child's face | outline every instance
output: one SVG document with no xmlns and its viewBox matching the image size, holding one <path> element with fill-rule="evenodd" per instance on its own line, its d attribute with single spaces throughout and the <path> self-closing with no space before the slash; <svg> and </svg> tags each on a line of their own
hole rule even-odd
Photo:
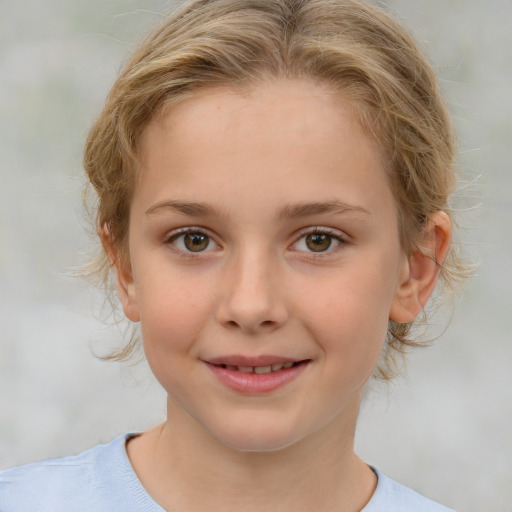
<svg viewBox="0 0 512 512">
<path fill-rule="evenodd" d="M 208 433 L 225 444 L 243 450 L 276 450 L 311 436 L 329 434 L 345 437 L 353 431 L 363 386 L 374 370 L 386 336 L 388 321 L 400 299 L 398 293 L 408 274 L 408 261 L 399 244 L 396 206 L 375 144 L 362 132 L 347 101 L 335 99 L 317 85 L 298 81 L 278 81 L 259 86 L 243 95 L 224 89 L 202 91 L 152 122 L 141 140 L 142 171 L 132 204 L 129 234 L 131 270 L 119 273 L 121 298 L 128 317 L 140 322 L 146 355 L 155 375 L 169 395 L 169 421 L 189 423 L 187 428 Z M 271 364 L 277 370 L 284 362 L 295 366 L 266 374 Z"/>
</svg>

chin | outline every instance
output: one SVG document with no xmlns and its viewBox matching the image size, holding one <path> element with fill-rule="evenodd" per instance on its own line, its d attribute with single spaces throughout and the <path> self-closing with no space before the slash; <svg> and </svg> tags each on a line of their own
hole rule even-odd
<svg viewBox="0 0 512 512">
<path fill-rule="evenodd" d="M 300 440 L 301 436 L 297 435 L 291 428 L 265 422 L 256 421 L 254 422 L 248 422 L 244 425 L 238 425 L 231 423 L 228 428 L 210 432 L 216 439 L 229 448 L 242 452 L 275 452 L 287 448 Z"/>
</svg>

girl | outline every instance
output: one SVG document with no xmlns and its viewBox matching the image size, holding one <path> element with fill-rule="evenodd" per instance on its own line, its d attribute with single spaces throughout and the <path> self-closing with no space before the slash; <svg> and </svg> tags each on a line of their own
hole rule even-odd
<svg viewBox="0 0 512 512">
<path fill-rule="evenodd" d="M 4 472 L 0 478 L 0 511 L 77 511 L 86 510 L 169 511 L 442 511 L 446 508 L 389 479 L 354 454 L 355 427 L 364 387 L 371 377 L 390 378 L 396 371 L 396 355 L 415 343 L 410 332 L 438 283 L 452 286 L 464 271 L 451 247 L 451 220 L 447 202 L 455 181 L 454 163 L 455 139 L 449 115 L 430 66 L 406 31 L 382 10 L 357 0 L 194 0 L 183 5 L 148 37 L 124 68 L 88 138 L 84 158 L 86 173 L 98 196 L 97 229 L 104 249 L 95 264 L 98 275 L 114 274 L 125 317 L 139 325 L 143 347 L 152 371 L 167 393 L 167 421 L 147 432 L 126 435 L 74 457 L 34 464 Z M 126 358 L 138 343 L 134 336 L 116 356 Z"/>
</svg>

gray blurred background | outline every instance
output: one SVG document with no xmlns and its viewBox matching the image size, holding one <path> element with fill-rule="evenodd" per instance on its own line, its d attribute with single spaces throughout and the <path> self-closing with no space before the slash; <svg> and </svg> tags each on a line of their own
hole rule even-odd
<svg viewBox="0 0 512 512">
<path fill-rule="evenodd" d="M 81 202 L 81 153 L 84 137 L 128 51 L 172 3 L 159 0 L 0 0 L 0 468 L 35 460 L 78 452 L 127 431 L 140 431 L 164 419 L 165 398 L 143 363 L 134 367 L 98 361 L 92 354 L 120 342 L 122 332 L 100 321 L 102 296 L 81 280 L 70 276 L 70 269 L 83 262 L 83 255 L 91 246 Z M 512 500 L 512 121 L 512 2 L 508 0 L 393 0 L 386 3 L 412 29 L 438 67 L 459 130 L 461 145 L 460 160 L 469 180 L 479 179 L 466 193 L 471 197 L 461 206 L 481 205 L 465 217 L 463 237 L 469 242 L 469 251 L 482 263 L 476 278 L 469 284 L 446 334 L 431 348 L 412 353 L 406 377 L 373 392 L 362 408 L 357 445 L 362 457 L 391 476 L 460 511 L 510 511 Z"/>
</svg>

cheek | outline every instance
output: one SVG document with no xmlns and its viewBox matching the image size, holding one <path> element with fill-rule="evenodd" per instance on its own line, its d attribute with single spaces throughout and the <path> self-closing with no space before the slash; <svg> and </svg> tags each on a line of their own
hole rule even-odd
<svg viewBox="0 0 512 512">
<path fill-rule="evenodd" d="M 328 329 L 337 325 L 343 331 L 363 331 L 386 328 L 394 291 L 392 280 L 386 277 L 386 272 L 377 268 L 373 271 L 366 267 L 361 269 L 356 268 L 342 269 L 336 274 L 327 276 L 323 279 L 311 279 L 311 281 L 301 283 L 302 309 L 304 315 L 323 325 Z"/>
<path fill-rule="evenodd" d="M 314 286 L 308 286 L 308 293 L 302 293 L 305 299 L 301 304 L 299 313 L 302 317 L 304 323 L 324 352 L 326 357 L 338 358 L 349 363 L 351 367 L 368 364 L 370 373 L 372 365 L 378 360 L 387 332 L 392 293 L 392 284 L 381 276 L 385 275 L 377 270 L 373 273 L 366 270 L 359 271 L 354 268 L 349 272 L 343 271 L 323 283 L 316 282 Z"/>
<path fill-rule="evenodd" d="M 176 275 L 150 283 L 146 281 L 146 285 L 138 290 L 139 306 L 141 318 L 141 330 L 144 346 L 148 360 L 169 356 L 176 357 L 187 354 L 193 347 L 200 332 L 208 320 L 212 307 L 212 298 L 211 291 L 203 280 L 184 279 L 182 275 Z"/>
<path fill-rule="evenodd" d="M 187 393 L 187 387 L 183 375 L 192 374 L 193 364 L 197 357 L 198 346 L 197 341 L 207 321 L 207 313 L 210 309 L 208 295 L 205 290 L 200 287 L 190 286 L 179 280 L 173 280 L 172 284 L 162 285 L 141 291 L 140 299 L 141 315 L 141 334 L 145 355 L 153 374 L 167 392 L 180 396 Z M 202 293 L 196 292 L 202 289 Z"/>
</svg>

